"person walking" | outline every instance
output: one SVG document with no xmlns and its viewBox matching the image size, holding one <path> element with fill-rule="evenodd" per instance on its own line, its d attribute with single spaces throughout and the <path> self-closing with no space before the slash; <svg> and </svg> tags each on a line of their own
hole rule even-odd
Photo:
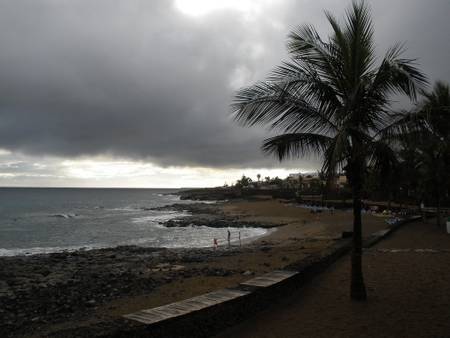
<svg viewBox="0 0 450 338">
<path fill-rule="evenodd" d="M 231 243 L 231 234 L 230 230 L 227 230 L 228 234 L 227 236 L 228 242 L 228 246 L 230 249 Z"/>
</svg>

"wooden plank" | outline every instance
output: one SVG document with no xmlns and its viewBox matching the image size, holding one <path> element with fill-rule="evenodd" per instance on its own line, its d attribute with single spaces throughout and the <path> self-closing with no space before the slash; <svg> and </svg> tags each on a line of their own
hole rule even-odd
<svg viewBox="0 0 450 338">
<path fill-rule="evenodd" d="M 203 302 L 201 302 L 197 300 L 187 300 L 189 301 L 184 301 L 183 304 L 188 307 L 192 309 L 193 310 L 199 310 L 205 307 L 207 305 Z"/>
<path fill-rule="evenodd" d="M 281 270 L 276 270 L 259 277 L 254 278 L 250 280 L 240 283 L 240 285 L 250 287 L 254 287 L 263 288 L 272 286 L 289 278 L 299 273 L 295 271 Z"/>
<path fill-rule="evenodd" d="M 134 313 L 129 314 L 124 316 L 125 318 L 140 322 L 148 325 L 163 321 L 172 318 L 185 315 L 189 313 L 210 307 L 222 303 L 229 301 L 248 294 L 248 291 L 236 290 L 222 289 L 175 303 L 173 303 L 155 308 L 142 310 Z"/>
<path fill-rule="evenodd" d="M 128 319 L 140 322 L 146 324 L 151 324 L 155 322 L 155 316 L 142 314 L 136 313 L 132 313 L 134 314 L 125 315 L 124 317 Z"/>
</svg>

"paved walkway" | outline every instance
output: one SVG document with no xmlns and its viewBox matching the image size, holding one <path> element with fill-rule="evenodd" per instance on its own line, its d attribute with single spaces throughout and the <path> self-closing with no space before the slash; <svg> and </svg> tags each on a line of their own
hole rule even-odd
<svg viewBox="0 0 450 338">
<path fill-rule="evenodd" d="M 349 257 L 343 258 L 292 296 L 277 303 L 240 324 L 221 333 L 218 337 L 411 337 L 450 337 L 450 237 L 434 225 L 416 222 L 406 225 L 391 236 L 365 252 L 363 263 L 369 299 L 367 303 L 350 302 L 349 297 Z"/>
</svg>

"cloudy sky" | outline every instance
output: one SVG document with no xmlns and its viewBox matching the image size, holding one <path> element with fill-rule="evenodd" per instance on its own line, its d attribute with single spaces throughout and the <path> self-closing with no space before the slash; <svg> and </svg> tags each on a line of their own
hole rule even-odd
<svg viewBox="0 0 450 338">
<path fill-rule="evenodd" d="M 244 173 L 254 177 L 258 174 L 283 176 L 293 171 L 311 171 L 321 167 L 318 159 L 301 159 L 280 164 L 275 159 L 264 157 L 259 145 L 268 132 L 258 129 L 245 129 L 232 124 L 229 106 L 236 89 L 264 78 L 268 71 L 285 58 L 285 40 L 289 31 L 302 23 L 313 23 L 324 36 L 330 32 L 322 10 L 328 10 L 341 18 L 349 1 L 337 0 L 106 0 L 0 0 L 0 186 L 103 186 L 158 187 L 209 186 L 232 182 Z M 450 82 L 450 45 L 448 41 L 450 4 L 449 0 L 370 0 L 376 31 L 377 49 L 380 53 L 397 41 L 406 42 L 408 57 L 418 58 L 422 69 L 432 82 L 438 79 Z"/>
</svg>

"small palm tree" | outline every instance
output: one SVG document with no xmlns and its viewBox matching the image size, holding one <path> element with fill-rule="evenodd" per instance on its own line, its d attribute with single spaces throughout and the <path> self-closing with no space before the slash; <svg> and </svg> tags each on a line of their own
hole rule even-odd
<svg viewBox="0 0 450 338">
<path fill-rule="evenodd" d="M 402 45 L 396 45 L 388 50 L 381 62 L 377 64 L 374 50 L 373 27 L 369 10 L 364 2 L 354 2 L 346 14 L 345 22 L 341 24 L 328 12 L 326 16 L 332 28 L 332 34 L 327 41 L 322 40 L 313 26 L 305 25 L 290 33 L 287 45 L 291 59 L 275 69 L 267 80 L 241 90 L 236 94 L 232 107 L 235 120 L 245 126 L 264 125 L 281 134 L 264 140 L 262 148 L 265 153 L 277 155 L 280 161 L 286 158 L 317 154 L 323 156 L 323 169 L 331 179 L 337 171 L 344 170 L 353 193 L 353 243 L 351 273 L 351 298 L 358 300 L 367 299 L 362 270 L 362 245 L 361 196 L 366 167 L 370 164 L 387 158 L 392 155 L 383 138 L 389 135 L 397 116 L 389 112 L 389 95 L 401 93 L 415 100 L 417 91 L 426 83 L 426 77 L 415 67 L 414 60 L 401 58 L 403 50 Z"/>
</svg>

